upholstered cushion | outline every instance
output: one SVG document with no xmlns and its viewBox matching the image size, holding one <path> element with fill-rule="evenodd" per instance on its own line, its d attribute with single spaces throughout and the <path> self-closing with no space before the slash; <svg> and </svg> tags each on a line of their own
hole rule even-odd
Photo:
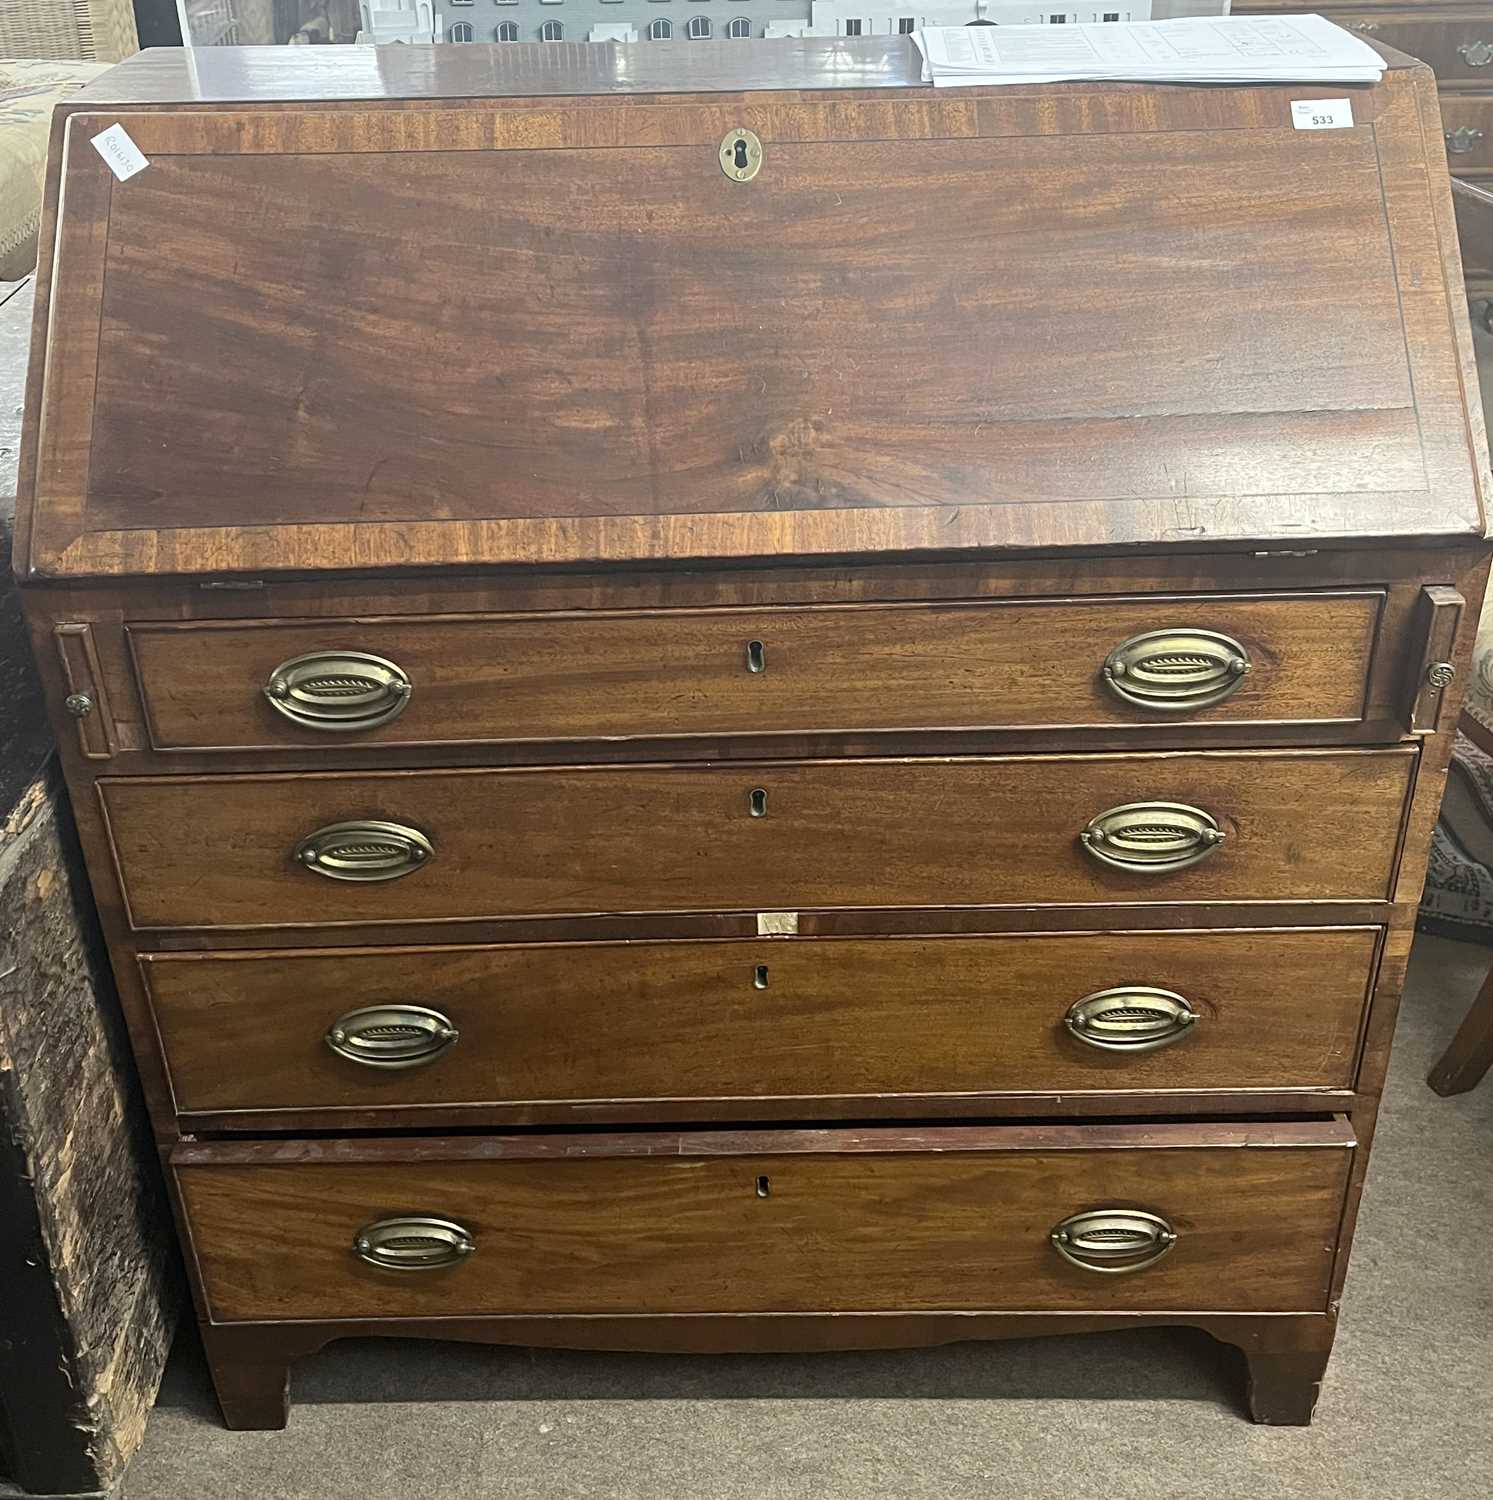
<svg viewBox="0 0 1493 1500">
<path fill-rule="evenodd" d="M 1493 944 L 1493 873 L 1462 848 L 1443 820 L 1434 833 L 1426 885 L 1417 924 L 1422 929 L 1448 936 Z"/>
<path fill-rule="evenodd" d="M 1473 667 L 1464 705 L 1465 711 L 1493 734 L 1493 608 L 1485 608 L 1481 618 L 1474 653 Z"/>
<path fill-rule="evenodd" d="M 108 68 L 101 62 L 33 61 L 0 61 L 0 280 L 16 280 L 34 268 L 51 113 L 56 102 Z"/>
<path fill-rule="evenodd" d="M 1440 818 L 1433 845 L 1419 924 L 1429 930 L 1493 943 L 1493 758 L 1464 734 L 1458 732 Z"/>
</svg>

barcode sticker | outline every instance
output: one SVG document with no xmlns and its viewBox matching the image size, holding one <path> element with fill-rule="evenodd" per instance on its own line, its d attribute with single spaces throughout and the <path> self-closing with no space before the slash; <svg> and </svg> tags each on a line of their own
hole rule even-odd
<svg viewBox="0 0 1493 1500">
<path fill-rule="evenodd" d="M 148 160 L 141 152 L 122 125 L 117 123 L 91 138 L 91 142 L 117 179 L 122 182 L 132 177 L 149 165 Z"/>
<path fill-rule="evenodd" d="M 1299 130 L 1311 130 L 1349 128 L 1353 126 L 1351 102 L 1348 98 L 1318 100 L 1294 100 L 1291 105 L 1293 127 Z"/>
<path fill-rule="evenodd" d="M 793 935 L 798 934 L 799 917 L 796 911 L 789 912 L 757 912 L 757 936 L 770 936 Z"/>
</svg>

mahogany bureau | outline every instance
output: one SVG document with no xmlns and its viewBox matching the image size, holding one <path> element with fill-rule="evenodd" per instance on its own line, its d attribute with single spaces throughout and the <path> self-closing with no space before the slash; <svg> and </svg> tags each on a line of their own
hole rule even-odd
<svg viewBox="0 0 1493 1500">
<path fill-rule="evenodd" d="M 290 1361 L 338 1336 L 382 1334 L 633 1350 L 816 1350 L 1189 1323 L 1245 1351 L 1256 1419 L 1307 1422 L 1326 1363 L 1483 578 L 1486 464 L 1432 78 L 1396 54 L 1381 85 L 1353 88 L 1351 128 L 1293 130 L 1290 88 L 927 90 L 905 37 L 728 45 L 146 52 L 58 112 L 22 484 L 18 570 L 227 1422 L 283 1425 Z"/>
</svg>

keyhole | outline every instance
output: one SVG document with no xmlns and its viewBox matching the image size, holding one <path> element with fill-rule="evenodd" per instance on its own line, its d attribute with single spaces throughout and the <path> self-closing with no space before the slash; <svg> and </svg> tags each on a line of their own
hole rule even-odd
<svg viewBox="0 0 1493 1500">
<path fill-rule="evenodd" d="M 753 983 L 755 988 L 763 990 L 769 986 L 769 967 L 765 964 L 755 966 Z"/>
<path fill-rule="evenodd" d="M 757 1175 L 755 1183 L 755 1189 L 756 1195 L 760 1198 L 766 1198 L 770 1196 L 770 1181 L 768 1175 Z"/>
<path fill-rule="evenodd" d="M 748 165 L 748 159 L 747 146 L 745 140 L 739 138 L 734 144 L 734 165 L 739 170 L 745 170 Z"/>
<path fill-rule="evenodd" d="M 749 795 L 749 808 L 750 816 L 757 818 L 764 817 L 767 812 L 767 793 L 765 789 L 757 788 L 751 791 Z"/>
<path fill-rule="evenodd" d="M 753 673 L 762 673 L 765 669 L 765 647 L 763 642 L 759 640 L 752 640 L 747 643 L 746 649 L 748 670 Z"/>
</svg>

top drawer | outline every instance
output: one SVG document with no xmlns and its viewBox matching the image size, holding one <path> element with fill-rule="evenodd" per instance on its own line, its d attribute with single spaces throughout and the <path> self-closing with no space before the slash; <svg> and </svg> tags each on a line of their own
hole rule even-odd
<svg viewBox="0 0 1493 1500">
<path fill-rule="evenodd" d="M 947 729 L 1119 728 L 1160 723 L 1323 723 L 1361 720 L 1384 594 L 1363 590 L 1260 596 L 1222 595 L 973 603 L 135 624 L 127 627 L 153 747 L 161 751 L 229 751 L 664 738 Z"/>
</svg>

